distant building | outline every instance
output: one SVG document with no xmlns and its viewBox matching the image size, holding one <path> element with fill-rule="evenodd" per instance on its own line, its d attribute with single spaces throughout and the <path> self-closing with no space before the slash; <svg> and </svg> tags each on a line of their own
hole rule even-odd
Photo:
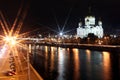
<svg viewBox="0 0 120 80">
<path fill-rule="evenodd" d="M 88 16 L 86 17 L 85 18 L 85 25 L 82 25 L 82 24 L 81 20 L 78 25 L 77 32 L 77 36 L 81 38 L 87 37 L 89 33 L 92 33 L 96 36 L 98 36 L 98 38 L 102 38 L 104 33 L 103 34 L 102 21 L 98 21 L 98 22 L 97 26 L 95 23 L 97 23 L 95 21 L 95 17 L 93 16 Z"/>
</svg>

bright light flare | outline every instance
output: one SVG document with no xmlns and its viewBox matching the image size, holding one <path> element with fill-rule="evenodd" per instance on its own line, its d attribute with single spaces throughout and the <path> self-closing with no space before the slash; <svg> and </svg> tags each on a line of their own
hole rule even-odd
<svg viewBox="0 0 120 80">
<path fill-rule="evenodd" d="M 14 36 L 6 36 L 4 39 L 5 43 L 6 43 L 10 45 L 16 45 L 17 43 L 16 37 Z"/>
<path fill-rule="evenodd" d="M 60 32 L 59 35 L 62 36 L 63 34 L 64 33 Z"/>
</svg>

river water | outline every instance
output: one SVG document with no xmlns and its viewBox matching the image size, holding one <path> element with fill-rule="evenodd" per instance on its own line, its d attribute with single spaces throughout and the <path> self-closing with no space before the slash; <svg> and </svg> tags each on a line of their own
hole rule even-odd
<svg viewBox="0 0 120 80">
<path fill-rule="evenodd" d="M 44 79 L 45 80 L 120 80 L 120 53 L 113 52 L 101 51 L 95 51 L 87 49 L 83 49 L 71 48 L 73 49 L 67 48 L 54 47 L 42 46 L 38 46 L 30 53 L 34 53 L 34 55 L 32 55 L 32 63 L 35 68 Z"/>
</svg>

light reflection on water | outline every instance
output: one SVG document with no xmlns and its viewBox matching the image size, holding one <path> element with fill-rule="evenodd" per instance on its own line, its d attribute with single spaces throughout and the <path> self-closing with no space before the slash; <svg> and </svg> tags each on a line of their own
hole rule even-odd
<svg viewBox="0 0 120 80">
<path fill-rule="evenodd" d="M 45 71 L 47 71 L 47 65 L 48 67 L 47 63 L 48 64 L 47 58 L 48 60 L 48 48 L 49 47 L 45 46 Z"/>
<path fill-rule="evenodd" d="M 36 64 L 37 68 L 36 68 L 38 71 L 42 76 L 45 80 L 113 80 L 116 78 L 114 77 L 119 77 L 119 65 L 120 67 L 119 60 L 120 60 L 119 57 L 120 57 L 119 54 L 114 54 L 114 55 L 109 52 L 101 51 L 92 51 L 87 49 L 85 50 L 73 48 L 74 49 L 67 48 L 53 47 L 44 46 L 40 47 L 41 52 L 36 52 L 39 54 L 40 54 L 36 60 L 37 61 Z M 117 73 L 117 75 L 114 74 Z M 116 72 L 111 72 L 114 71 Z M 36 51 L 38 51 L 37 49 Z M 114 69 L 115 67 L 115 71 Z"/>
<path fill-rule="evenodd" d="M 76 80 L 79 80 L 80 76 L 79 69 L 80 71 L 80 67 L 79 54 L 79 50 L 74 48 L 73 50 L 72 48 L 73 52 L 74 62 L 74 76 L 73 74 L 74 78 L 72 79 Z"/>
<path fill-rule="evenodd" d="M 65 49 L 59 48 L 58 51 L 59 52 L 58 55 L 58 74 L 59 72 L 58 80 L 63 80 L 63 77 L 62 77 L 64 74 L 65 69 L 64 64 L 65 60 L 64 62 L 64 58 L 65 56 L 64 55 L 65 51 L 64 53 Z"/>
<path fill-rule="evenodd" d="M 50 59 L 51 63 L 50 70 L 53 71 L 54 67 L 54 47 L 51 47 L 51 61 Z"/>
<path fill-rule="evenodd" d="M 111 77 L 110 72 L 111 69 L 110 68 L 111 63 L 110 62 L 110 53 L 108 52 L 102 52 L 103 54 L 103 70 L 104 74 L 108 74 L 106 75 L 104 75 L 104 80 L 110 80 L 110 75 Z"/>
<path fill-rule="evenodd" d="M 91 71 L 91 51 L 87 49 L 88 50 L 84 50 L 86 51 L 86 55 L 87 59 L 86 57 L 87 66 L 86 69 L 88 73 L 87 75 L 89 78 L 90 80 L 91 73 L 90 75 Z"/>
<path fill-rule="evenodd" d="M 90 64 L 91 55 L 91 51 L 87 49 L 86 52 L 87 56 L 87 60 Z"/>
</svg>

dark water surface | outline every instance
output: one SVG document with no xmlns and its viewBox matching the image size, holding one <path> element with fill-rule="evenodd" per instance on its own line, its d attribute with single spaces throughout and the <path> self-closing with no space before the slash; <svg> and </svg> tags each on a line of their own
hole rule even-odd
<svg viewBox="0 0 120 80">
<path fill-rule="evenodd" d="M 120 80 L 120 53 L 113 52 L 99 51 L 93 51 L 86 49 L 87 50 L 72 48 L 74 49 L 65 48 L 55 47 L 42 46 L 38 46 L 35 51 L 35 49 L 30 53 L 36 53 L 33 55 L 34 59 L 32 61 L 33 64 L 36 69 L 39 73 L 44 79 L 45 80 Z"/>
</svg>

